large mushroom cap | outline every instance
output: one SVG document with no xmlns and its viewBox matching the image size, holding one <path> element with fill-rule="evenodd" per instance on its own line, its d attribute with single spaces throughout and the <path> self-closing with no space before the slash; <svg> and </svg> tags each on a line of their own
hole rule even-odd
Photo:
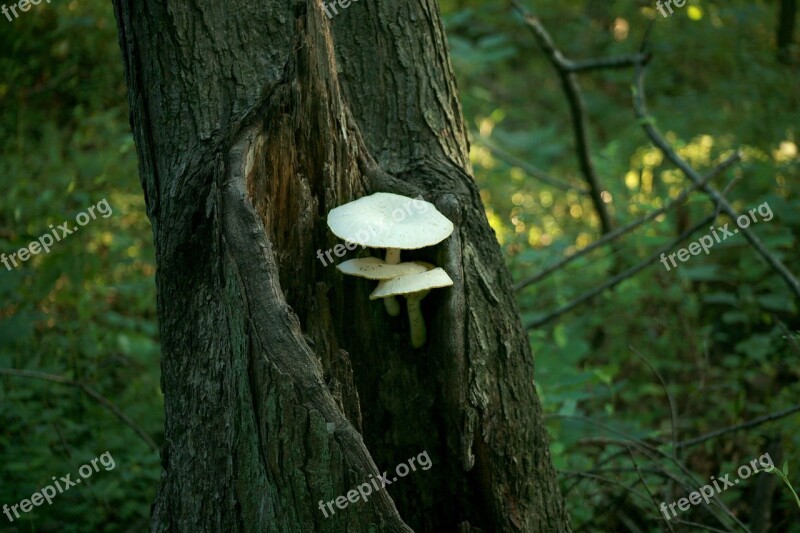
<svg viewBox="0 0 800 533">
<path fill-rule="evenodd" d="M 400 276 L 392 279 L 381 281 L 376 288 L 370 295 L 370 300 L 391 296 L 404 295 L 437 288 L 452 286 L 453 282 L 447 273 L 441 268 L 435 268 L 425 272 Z"/>
<path fill-rule="evenodd" d="M 332 232 L 343 240 L 372 248 L 417 249 L 437 244 L 449 236 L 453 230 L 453 224 L 429 202 L 389 193 L 376 193 L 332 209 L 328 215 L 327 222 Z"/>
<path fill-rule="evenodd" d="M 353 259 L 340 264 L 336 268 L 345 274 L 375 280 L 385 280 L 405 275 L 424 272 L 430 268 L 423 264 L 416 262 L 407 262 L 396 264 L 390 264 L 379 258 L 373 257 Z"/>
</svg>

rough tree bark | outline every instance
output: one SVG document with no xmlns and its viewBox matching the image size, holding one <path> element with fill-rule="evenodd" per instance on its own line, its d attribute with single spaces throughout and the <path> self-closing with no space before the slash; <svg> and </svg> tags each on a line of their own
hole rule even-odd
<svg viewBox="0 0 800 533">
<path fill-rule="evenodd" d="M 778 22 L 776 35 L 777 47 L 777 57 L 779 61 L 790 65 L 792 61 L 792 47 L 794 40 L 795 23 L 797 8 L 797 0 L 780 0 L 778 12 Z"/>
<path fill-rule="evenodd" d="M 362 0 L 329 20 L 317 2 L 115 0 L 141 177 L 155 242 L 166 422 L 162 478 L 152 513 L 153 531 L 565 531 L 570 528 L 551 462 L 533 378 L 533 361 L 512 294 L 511 283 L 470 174 L 466 134 L 437 5 L 434 0 Z M 451 289 L 435 291 L 422 304 L 429 326 L 429 343 L 421 350 L 410 349 L 406 321 L 385 315 L 382 304 L 367 300 L 371 285 L 322 265 L 315 253 L 337 244 L 324 222 L 329 209 L 376 191 L 424 196 L 457 225 L 453 236 L 437 247 L 403 257 L 425 259 L 445 268 L 456 283 Z M 318 508 L 319 500 L 328 501 L 425 450 L 434 467 L 414 473 L 327 519 Z"/>
</svg>

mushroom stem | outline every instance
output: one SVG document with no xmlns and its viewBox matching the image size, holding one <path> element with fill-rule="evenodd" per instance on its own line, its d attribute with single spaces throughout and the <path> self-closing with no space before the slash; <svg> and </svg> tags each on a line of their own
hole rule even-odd
<svg viewBox="0 0 800 533">
<path fill-rule="evenodd" d="M 391 316 L 398 316 L 400 313 L 400 305 L 397 299 L 393 296 L 383 299 L 386 312 Z M 387 248 L 386 252 L 385 261 L 388 264 L 400 264 L 400 249 L 394 248 Z"/>
<path fill-rule="evenodd" d="M 386 251 L 385 262 L 389 264 L 400 264 L 400 249 L 396 248 L 387 248 Z"/>
<path fill-rule="evenodd" d="M 390 296 L 383 299 L 385 308 L 387 313 L 391 316 L 398 316 L 400 313 L 400 305 L 398 301 L 394 296 Z"/>
<path fill-rule="evenodd" d="M 426 331 L 426 327 L 422 313 L 420 304 L 422 299 L 427 295 L 429 291 L 422 291 L 407 295 L 407 309 L 409 321 L 411 344 L 413 348 L 420 348 L 425 344 L 427 335 Z"/>
</svg>

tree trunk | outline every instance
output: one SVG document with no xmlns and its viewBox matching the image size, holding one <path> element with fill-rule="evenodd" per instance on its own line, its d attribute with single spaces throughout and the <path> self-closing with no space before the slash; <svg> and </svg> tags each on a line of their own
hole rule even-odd
<svg viewBox="0 0 800 533">
<path fill-rule="evenodd" d="M 797 5 L 796 0 L 780 0 L 778 12 L 778 22 L 776 35 L 777 47 L 777 56 L 779 61 L 788 64 L 792 63 L 792 47 L 794 39 L 794 33 Z"/>
<path fill-rule="evenodd" d="M 570 528 L 551 462 L 533 378 L 533 361 L 512 294 L 510 279 L 470 174 L 467 139 L 437 5 L 433 0 L 356 1 L 329 20 L 319 2 L 284 2 L 115 0 L 142 182 L 155 240 L 166 420 L 162 478 L 152 513 L 153 531 L 565 531 Z M 341 275 L 332 265 L 324 266 L 316 256 L 337 243 L 324 222 L 330 209 L 376 190 L 423 197 L 451 219 L 457 229 L 443 244 L 402 257 L 427 260 L 446 269 L 455 286 L 432 292 L 422 303 L 430 335 L 426 347 L 412 351 L 404 317 L 388 317 L 381 304 L 367 299 L 373 283 Z M 326 518 L 318 504 L 335 499 L 387 469 L 390 481 L 395 466 L 426 451 L 434 465 L 399 480 Z"/>
</svg>

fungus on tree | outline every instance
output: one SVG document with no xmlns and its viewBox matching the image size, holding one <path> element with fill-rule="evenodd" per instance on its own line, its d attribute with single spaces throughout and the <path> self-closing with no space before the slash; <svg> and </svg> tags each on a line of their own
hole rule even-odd
<svg viewBox="0 0 800 533">
<path fill-rule="evenodd" d="M 374 280 L 385 280 L 404 275 L 426 272 L 428 268 L 425 264 L 417 262 L 407 262 L 395 264 L 390 264 L 379 258 L 373 257 L 365 257 L 346 261 L 337 266 L 337 269 L 344 274 Z"/>
<path fill-rule="evenodd" d="M 395 194 L 378 192 L 335 208 L 330 211 L 327 218 L 328 225 L 334 234 L 347 242 L 369 247 L 386 249 L 385 262 L 389 264 L 400 264 L 400 250 L 414 250 L 437 244 L 447 238 L 454 229 L 452 222 L 439 212 L 434 205 L 426 201 Z M 400 309 L 397 300 L 393 297 L 384 299 L 386 310 L 392 316 L 398 316 Z"/>
<path fill-rule="evenodd" d="M 406 297 L 412 348 L 419 348 L 425 344 L 427 335 L 426 328 L 420 305 L 421 300 L 429 293 L 431 289 L 452 286 L 454 282 L 442 268 L 434 268 L 430 264 L 431 269 L 421 273 L 409 274 L 386 280 L 380 282 L 370 296 L 371 300 L 402 295 Z"/>
</svg>

